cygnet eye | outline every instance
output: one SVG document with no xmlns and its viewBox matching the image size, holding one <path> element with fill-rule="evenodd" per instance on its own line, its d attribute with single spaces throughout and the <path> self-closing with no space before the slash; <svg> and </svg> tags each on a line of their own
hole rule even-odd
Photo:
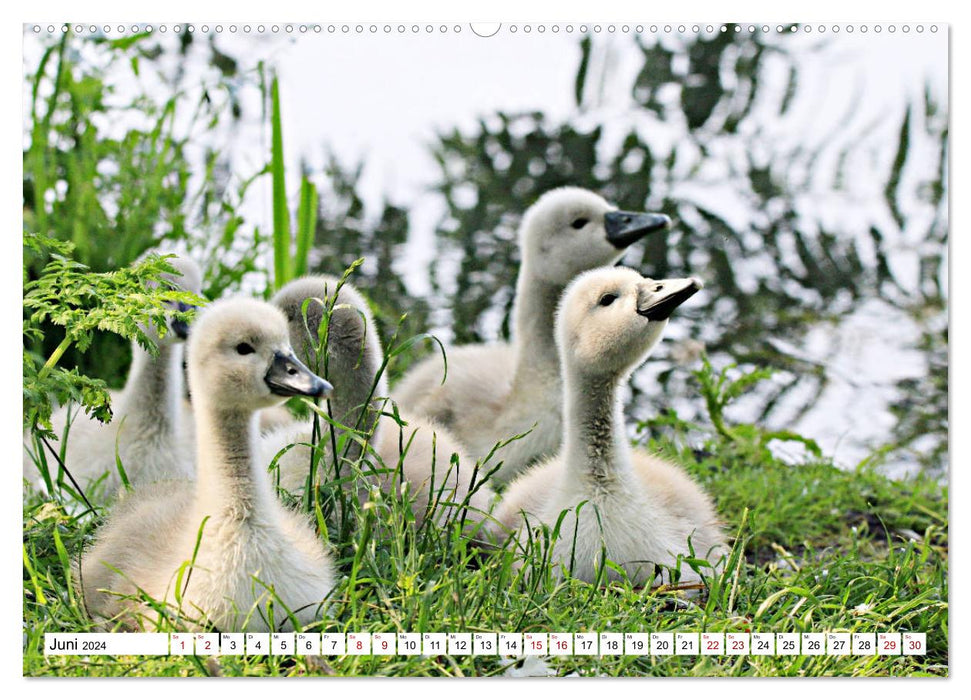
<svg viewBox="0 0 971 700">
<path fill-rule="evenodd" d="M 599 303 L 600 306 L 609 306 L 619 297 L 614 294 L 609 293 L 605 294 L 600 298 Z"/>
<path fill-rule="evenodd" d="M 254 353 L 255 349 L 249 343 L 242 342 L 237 345 L 235 349 L 239 355 L 246 355 Z"/>
<path fill-rule="evenodd" d="M 580 217 L 574 220 L 571 224 L 572 228 L 579 230 L 586 226 L 589 222 L 589 219 Z"/>
</svg>

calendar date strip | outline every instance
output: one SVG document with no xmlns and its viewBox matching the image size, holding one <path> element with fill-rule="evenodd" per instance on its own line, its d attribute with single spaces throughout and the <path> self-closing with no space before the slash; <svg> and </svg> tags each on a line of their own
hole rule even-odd
<svg viewBox="0 0 971 700">
<path fill-rule="evenodd" d="M 176 656 L 181 655 L 312 656 L 516 656 L 720 656 L 825 655 L 829 656 L 926 655 L 926 633 L 914 632 L 713 633 L 709 632 L 618 633 L 612 632 L 487 633 L 482 632 L 420 633 L 376 633 L 363 632 L 329 633 L 278 632 L 274 633 L 44 633 L 44 652 L 46 656 Z"/>
</svg>

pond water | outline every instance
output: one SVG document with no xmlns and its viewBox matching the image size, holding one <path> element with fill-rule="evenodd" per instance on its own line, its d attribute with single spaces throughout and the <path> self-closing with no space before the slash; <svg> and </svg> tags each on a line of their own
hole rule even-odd
<svg viewBox="0 0 971 700">
<path fill-rule="evenodd" d="M 853 466 L 886 446 L 880 467 L 895 476 L 925 469 L 947 474 L 948 325 L 947 28 L 857 27 L 840 31 L 722 35 L 605 33 L 582 45 L 579 33 L 502 30 L 489 40 L 465 32 L 321 32 L 283 41 L 222 34 L 215 44 L 245 67 L 265 59 L 279 71 L 289 172 L 305 167 L 321 190 L 322 222 L 380 231 L 390 202 L 402 211 L 407 238 L 389 248 L 391 261 L 382 274 L 368 269 L 372 295 L 385 295 L 388 274 L 399 278 L 408 297 L 421 302 L 429 328 L 447 343 L 494 339 L 506 334 L 517 259 L 515 228 L 522 210 L 548 187 L 572 183 L 595 189 L 625 208 L 665 210 L 676 222 L 667 239 L 632 248 L 624 262 L 654 276 L 697 274 L 708 284 L 670 323 L 667 341 L 633 380 L 628 412 L 635 419 L 650 418 L 659 407 L 673 407 L 685 419 L 702 419 L 703 407 L 689 373 L 702 346 L 716 365 L 771 366 L 778 372 L 731 408 L 728 417 L 796 431 L 812 438 L 841 465 Z M 231 133 L 201 134 L 197 148 L 216 140 L 231 155 L 230 167 L 240 179 L 260 168 L 269 146 L 258 88 L 250 81 L 239 88 L 244 118 Z M 353 186 L 362 208 L 349 212 L 329 203 L 333 162 L 363 167 Z M 271 227 L 269 180 L 241 207 L 249 226 Z M 198 41 L 179 68 L 203 72 L 207 47 Z M 803 455 L 789 443 L 778 448 L 797 462 Z M 326 251 L 316 258 L 324 269 L 337 263 Z"/>
<path fill-rule="evenodd" d="M 346 159 L 364 158 L 361 192 L 373 206 L 387 195 L 410 212 L 410 244 L 403 249 L 401 270 L 414 293 L 432 298 L 434 331 L 445 339 L 486 340 L 501 336 L 509 313 L 512 266 L 491 267 L 462 252 L 460 241 L 441 232 L 479 226 L 505 243 L 482 250 L 515 258 L 512 221 L 479 205 L 479 198 L 499 199 L 516 178 L 500 167 L 541 144 L 528 144 L 538 130 L 564 141 L 602 129 L 594 145 L 599 172 L 591 184 L 620 201 L 626 196 L 622 179 L 642 177 L 644 171 L 617 156 L 632 132 L 657 161 L 672 157 L 674 163 L 649 170 L 656 181 L 647 203 L 671 214 L 677 222 L 665 251 L 634 249 L 625 260 L 647 273 L 701 274 L 709 285 L 689 311 L 671 322 L 670 341 L 635 378 L 631 416 L 648 418 L 659 402 L 675 407 L 684 418 L 700 417 L 701 405 L 685 371 L 668 372 L 688 338 L 702 340 L 716 362 L 775 366 L 779 373 L 740 403 L 729 415 L 812 436 L 839 464 L 853 466 L 887 444 L 900 447 L 886 455 L 883 468 L 894 474 L 947 467 L 947 177 L 942 153 L 947 119 L 947 39 L 944 32 L 863 34 L 766 41 L 754 75 L 731 76 L 732 63 L 753 55 L 743 42 L 716 55 L 725 95 L 707 125 L 693 129 L 684 124 L 685 101 L 672 84 L 711 76 L 693 72 L 690 37 L 647 37 L 642 43 L 666 51 L 652 56 L 628 38 L 595 39 L 589 53 L 587 85 L 579 108 L 573 99 L 581 46 L 575 37 L 501 34 L 485 43 L 468 37 L 396 39 L 350 37 L 327 42 L 300 41 L 278 56 L 284 88 L 289 87 L 297 151 L 313 160 L 319 143 L 328 143 Z M 485 173 L 457 148 L 440 150 L 456 160 L 441 168 L 430 156 L 428 145 L 456 127 L 473 147 L 484 134 L 515 143 L 495 149 L 495 170 Z M 487 302 L 471 317 L 475 333 L 456 332 L 456 315 L 449 301 L 463 285 L 480 287 Z M 757 93 L 734 134 L 727 134 L 717 109 L 731 110 L 750 93 Z M 340 55 L 348 59 L 318 80 L 329 89 L 304 90 L 310 65 L 328 65 Z M 642 76 L 669 56 L 674 76 L 656 87 Z M 507 197 L 509 212 L 541 189 L 542 173 L 521 198 Z M 334 94 L 353 95 L 348 111 L 327 108 Z M 519 115 L 537 111 L 543 116 L 498 123 L 495 114 Z M 453 205 L 447 205 L 436 189 L 444 179 Z M 645 107 L 640 85 L 658 104 Z M 406 104 L 389 121 L 387 109 Z M 557 157 L 543 153 L 550 171 Z M 440 61 L 442 55 L 460 55 L 462 60 Z"/>
</svg>

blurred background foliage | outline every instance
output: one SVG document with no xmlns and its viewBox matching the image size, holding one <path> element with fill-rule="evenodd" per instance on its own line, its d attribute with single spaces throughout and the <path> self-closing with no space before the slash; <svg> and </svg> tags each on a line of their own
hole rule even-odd
<svg viewBox="0 0 971 700">
<path fill-rule="evenodd" d="M 351 281 L 369 294 L 386 343 L 405 312 L 404 336 L 427 330 L 432 321 L 459 343 L 507 337 L 518 258 L 516 231 L 521 214 L 544 191 L 564 184 L 588 187 L 625 209 L 663 211 L 676 221 L 668 237 L 653 236 L 629 250 L 624 262 L 654 277 L 694 273 L 706 279 L 707 292 L 677 315 L 683 336 L 701 342 L 715 362 L 780 369 L 751 399 L 752 420 L 793 423 L 813 406 L 831 379 L 831 365 L 796 349 L 813 329 L 834 333 L 842 319 L 875 302 L 917 325 L 927 374 L 897 382 L 892 410 L 897 422 L 887 452 L 899 449 L 926 468 L 947 467 L 947 111 L 927 91 L 900 116 L 895 156 L 879 183 L 886 215 L 873 215 L 863 228 L 821 215 L 812 192 L 845 193 L 850 189 L 859 134 L 838 134 L 834 168 L 819 167 L 823 148 L 776 138 L 771 126 L 789 115 L 800 89 L 800 71 L 786 35 L 726 32 L 707 37 L 636 38 L 642 66 L 627 89 L 633 105 L 624 125 L 601 123 L 598 110 L 605 90 L 616 87 L 589 37 L 581 39 L 574 89 L 575 114 L 557 122 L 540 112 L 483 114 L 475 129 L 442 131 L 429 146 L 439 169 L 435 191 L 444 201 L 427 298 L 410 293 L 401 264 L 410 233 L 408 206 L 387 201 L 366 215 L 358 185 L 365 163 L 344 163 L 329 151 L 323 173 L 300 173 L 316 183 L 316 221 L 301 214 L 296 196 L 288 208 L 314 229 L 304 264 L 307 270 L 338 274 L 360 256 L 366 260 Z M 24 228 L 74 243 L 76 258 L 98 272 L 127 264 L 149 247 L 166 244 L 186 249 L 206 267 L 206 296 L 234 290 L 269 293 L 273 242 L 239 211 L 252 183 L 272 173 L 269 142 L 264 167 L 241 173 L 232 158 L 234 131 L 249 117 L 270 128 L 270 70 L 221 51 L 213 40 L 182 33 L 175 45 L 157 36 L 78 38 L 69 32 L 47 46 L 38 65 L 24 67 L 28 90 L 24 158 Z M 629 409 L 634 416 L 653 416 L 679 399 L 678 413 L 704 410 L 688 372 L 675 370 L 694 356 L 684 344 L 670 343 L 635 377 Z M 65 363 L 118 386 L 128 365 L 128 344 L 106 335 L 84 356 L 65 357 Z M 918 280 L 902 279 L 894 262 L 905 238 L 917 261 Z M 935 162 L 909 177 L 917 144 L 935 143 Z M 258 85 L 264 98 L 256 115 L 238 97 L 243 85 Z M 106 76 L 126 71 L 138 94 L 117 94 Z M 205 42 L 203 70 L 186 60 L 193 42 Z M 26 276 L 32 279 L 47 261 L 25 251 Z M 36 352 L 46 357 L 59 340 L 53 328 Z M 785 87 L 764 77 L 781 68 Z"/>
<path fill-rule="evenodd" d="M 926 90 L 922 104 L 910 105 L 899 124 L 895 158 L 881 187 L 889 217 L 874 217 L 864 237 L 823 220 L 816 201 L 805 198 L 812 180 L 828 174 L 816 165 L 821 149 L 784 143 L 770 133 L 773 123 L 786 117 L 799 87 L 798 63 L 787 51 L 787 35 L 741 34 L 728 30 L 709 39 L 686 37 L 679 44 L 639 43 L 644 64 L 629 90 L 638 111 L 617 149 L 608 147 L 602 125 L 582 126 L 584 113 L 594 109 L 604 86 L 590 78 L 592 43 L 584 38 L 576 82 L 577 122 L 552 123 L 542 113 L 498 114 L 482 119 L 476 132 L 443 134 L 435 149 L 448 213 L 437 231 L 441 244 L 460 261 L 454 285 L 442 297 L 462 301 L 452 308 L 452 329 L 458 342 L 475 342 L 492 337 L 490 325 L 498 316 L 502 335 L 508 335 L 518 251 L 516 232 L 520 214 L 545 190 L 567 184 L 596 190 L 623 209 L 663 211 L 676 222 L 670 235 L 649 237 L 626 254 L 623 262 L 655 277 L 701 275 L 708 293 L 678 312 L 677 321 L 723 365 L 731 362 L 779 369 L 776 382 L 763 384 L 752 419 L 771 422 L 774 410 L 791 397 L 798 408 L 786 418 L 791 424 L 812 407 L 830 380 L 827 366 L 794 350 L 811 328 L 833 324 L 874 298 L 915 320 L 921 328 L 920 346 L 930 369 L 923 379 L 901 381 L 892 409 L 898 421 L 892 450 L 922 442 L 912 454 L 924 467 L 947 468 L 947 317 L 945 291 L 947 236 L 947 117 Z M 640 373 L 651 381 L 634 381 L 634 407 L 641 387 L 649 386 L 650 415 L 669 404 L 663 397 L 692 395 L 685 372 L 672 372 L 671 345 L 663 344 Z M 905 177 L 917 128 L 939 146 L 929 181 Z M 919 278 L 915 287 L 897 278 L 891 259 L 898 255 L 905 227 L 908 240 L 918 240 Z M 841 149 L 825 187 L 835 193 L 844 189 L 855 141 L 851 138 Z M 762 80 L 769 59 L 784 65 L 788 78 L 784 91 Z M 678 132 L 675 144 L 651 145 L 651 130 Z M 905 221 L 902 200 L 920 202 Z M 704 197 L 704 188 L 710 186 L 719 196 Z M 750 223 L 739 227 L 739 209 Z"/>
<path fill-rule="evenodd" d="M 358 258 L 364 257 L 364 261 L 350 280 L 355 286 L 368 292 L 380 335 L 385 343 L 397 332 L 401 340 L 427 331 L 429 315 L 429 301 L 410 293 L 405 283 L 401 268 L 394 264 L 403 258 L 409 234 L 408 210 L 384 200 L 376 217 L 365 216 L 365 205 L 357 190 L 364 164 L 343 165 L 332 152 L 327 152 L 324 174 L 327 188 L 322 194 L 309 266 L 313 272 L 334 275 L 347 268 Z M 400 376 L 406 366 L 396 362 L 389 369 L 393 377 Z"/>
<path fill-rule="evenodd" d="M 252 78 L 238 75 L 235 61 L 221 54 L 210 41 L 210 72 L 201 83 L 186 79 L 185 56 L 194 39 L 187 31 L 180 36 L 175 56 L 168 56 L 147 32 L 113 40 L 101 37 L 81 39 L 69 31 L 46 47 L 37 67 L 25 67 L 29 93 L 25 129 L 29 137 L 24 150 L 23 207 L 25 231 L 73 244 L 72 258 L 97 273 L 125 267 L 150 248 L 161 246 L 173 250 L 188 250 L 206 269 L 204 295 L 213 298 L 234 287 L 255 267 L 258 237 L 245 241 L 239 236 L 241 221 L 235 210 L 249 182 L 230 193 L 224 158 L 213 143 L 203 147 L 198 163 L 189 162 L 196 135 L 233 125 L 241 115 L 235 96 L 240 81 Z M 77 367 L 82 374 L 103 378 L 113 387 L 123 383 L 130 359 L 129 343 L 115 334 L 98 333 L 85 354 L 72 347 L 62 359 L 62 364 Z M 63 331 L 45 322 L 40 342 L 32 342 L 26 350 L 45 359 L 62 341 Z M 50 258 L 45 253 L 25 247 L 24 281 L 37 279 Z M 133 92 L 116 88 L 118 77 L 139 87 Z M 175 69 L 163 69 L 163 58 L 175 58 Z M 192 172 L 198 164 L 204 172 Z"/>
</svg>

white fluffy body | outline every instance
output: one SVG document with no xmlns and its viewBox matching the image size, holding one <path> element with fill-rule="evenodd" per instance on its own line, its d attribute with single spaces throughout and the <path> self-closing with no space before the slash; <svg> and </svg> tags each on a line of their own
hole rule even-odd
<svg viewBox="0 0 971 700">
<path fill-rule="evenodd" d="M 426 416 L 449 429 L 475 460 L 486 457 L 498 443 L 527 432 L 529 433 L 497 450 L 491 464 L 503 463 L 493 478 L 499 482 L 509 481 L 531 463 L 557 453 L 563 436 L 561 375 L 553 330 L 555 308 L 565 287 L 578 273 L 616 262 L 624 252 L 608 242 L 603 215 L 616 209 L 599 196 L 587 190 L 569 187 L 549 191 L 525 212 L 520 229 L 521 266 L 518 276 L 514 308 L 512 342 L 451 348 L 447 352 L 447 375 L 443 384 L 444 367 L 441 356 L 436 355 L 419 363 L 396 386 L 392 394 L 401 407 L 414 414 Z M 573 223 L 587 221 L 579 230 Z"/>
<path fill-rule="evenodd" d="M 264 379 L 276 353 L 292 354 L 285 318 L 271 305 L 248 299 L 227 299 L 212 303 L 197 318 L 189 343 L 189 372 L 198 437 L 196 482 L 161 482 L 134 492 L 115 508 L 82 559 L 81 580 L 87 611 L 100 618 L 116 618 L 127 628 L 151 628 L 158 625 L 157 614 L 136 598 L 139 591 L 167 603 L 180 628 L 197 629 L 211 624 L 221 631 L 265 631 L 294 628 L 288 610 L 301 626 L 320 618 L 336 580 L 331 558 L 306 517 L 283 507 L 273 494 L 263 465 L 254 460 L 257 436 L 255 411 L 283 400 L 272 392 Z M 176 588 L 179 570 L 192 562 L 190 576 L 181 577 L 180 605 Z M 248 344 L 254 351 L 242 355 L 239 344 Z"/>
<path fill-rule="evenodd" d="M 627 268 L 611 268 L 586 272 L 567 288 L 557 319 L 557 337 L 564 368 L 566 421 L 561 454 L 528 470 L 508 487 L 494 517 L 508 529 L 520 529 L 520 543 L 525 541 L 525 529 L 541 524 L 553 527 L 563 511 L 567 511 L 551 557 L 558 567 L 585 581 L 595 581 L 605 551 L 608 558 L 623 568 L 634 583 L 645 584 L 656 582 L 655 565 L 677 566 L 679 556 L 689 556 L 689 539 L 695 555 L 718 567 L 725 552 L 724 537 L 711 500 L 677 465 L 641 450 L 632 450 L 626 438 L 618 389 L 658 342 L 668 321 L 652 321 L 637 312 L 657 289 L 684 284 L 685 280 L 650 280 Z M 697 574 L 686 565 L 681 565 L 681 581 L 697 579 Z"/>
<path fill-rule="evenodd" d="M 605 546 L 609 559 L 622 567 L 632 581 L 641 584 L 655 582 L 655 564 L 676 567 L 678 555 L 688 556 L 689 537 L 696 556 L 716 565 L 724 553 L 723 536 L 713 505 L 701 489 L 675 464 L 642 450 L 631 450 L 628 472 L 622 473 L 606 484 L 599 481 L 577 479 L 571 475 L 564 461 L 558 457 L 532 467 L 510 485 L 496 509 L 495 518 L 509 528 L 533 527 L 543 524 L 553 526 L 562 511 L 568 511 L 553 551 L 552 560 L 586 582 L 595 580 Z M 695 580 L 696 574 L 685 565 L 681 565 L 681 581 Z"/>
<path fill-rule="evenodd" d="M 356 497 L 363 500 L 373 484 L 386 493 L 399 493 L 404 485 L 410 494 L 417 523 L 421 524 L 431 499 L 443 503 L 460 503 L 468 497 L 467 522 L 480 522 L 495 498 L 491 489 L 482 483 L 485 473 L 480 473 L 475 484 L 471 481 L 475 462 L 448 431 L 431 421 L 402 411 L 403 427 L 381 410 L 389 410 L 387 382 L 379 373 L 383 359 L 381 342 L 366 300 L 351 284 L 343 283 L 334 302 L 339 280 L 326 276 L 309 276 L 294 281 L 279 291 L 273 300 L 288 318 L 291 341 L 301 359 L 313 368 L 317 362 L 316 343 L 310 337 L 321 326 L 325 303 L 333 303 L 327 334 L 328 368 L 319 372 L 336 386 L 328 405 L 332 419 L 372 434 L 372 449 L 364 458 L 376 467 L 357 482 Z M 311 459 L 312 421 L 283 424 L 265 433 L 260 441 L 264 461 L 269 464 L 275 455 L 292 445 L 278 460 L 280 484 L 292 493 L 301 493 L 305 487 Z M 324 436 L 319 442 L 325 450 L 320 462 L 328 472 L 316 475 L 318 482 L 335 478 L 329 426 L 323 422 Z M 341 468 L 341 478 L 349 477 L 348 464 L 361 457 L 361 449 L 354 444 Z M 454 515 L 452 507 L 441 507 L 436 514 L 438 521 Z M 311 299 L 305 320 L 302 311 L 306 299 Z M 452 454 L 458 455 L 458 469 L 451 465 Z"/>
<path fill-rule="evenodd" d="M 183 342 L 171 328 L 160 338 L 153 327 L 145 329 L 157 345 L 159 354 L 154 358 L 136 343 L 132 343 L 132 362 L 124 389 L 110 394 L 114 418 L 107 424 L 85 415 L 77 405 L 62 406 L 51 416 L 52 427 L 61 440 L 51 445 L 59 451 L 63 448 L 65 465 L 93 502 L 104 501 L 114 496 L 121 484 L 116 464 L 116 451 L 131 483 L 137 485 L 168 478 L 188 478 L 192 473 L 194 457 L 194 431 L 183 419 Z M 201 272 L 197 264 L 186 256 L 170 259 L 171 265 L 183 274 L 170 280 L 186 290 L 199 294 L 201 287 Z M 44 483 L 25 436 L 23 475 L 35 488 L 42 488 Z M 47 453 L 46 458 L 52 477 L 56 475 L 58 466 L 55 458 Z"/>
</svg>

